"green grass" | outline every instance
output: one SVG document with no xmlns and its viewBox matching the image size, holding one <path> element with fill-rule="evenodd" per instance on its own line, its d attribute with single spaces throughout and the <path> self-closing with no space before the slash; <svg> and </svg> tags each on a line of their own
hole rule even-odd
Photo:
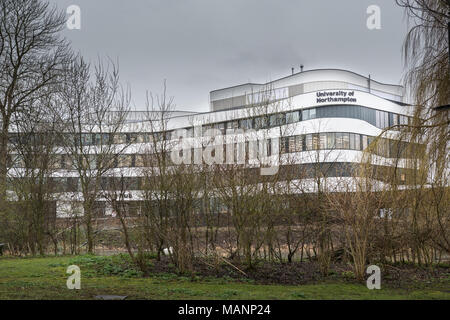
<svg viewBox="0 0 450 320">
<path fill-rule="evenodd" d="M 383 287 L 379 290 L 369 290 L 362 284 L 357 284 L 338 282 L 327 282 L 316 284 L 297 286 L 273 285 L 260 285 L 249 282 L 239 282 L 231 279 L 209 278 L 202 279 L 197 277 L 193 282 L 190 278 L 169 274 L 154 274 L 147 278 L 143 278 L 121 258 L 114 257 L 72 256 L 64 257 L 18 258 L 0 257 L 0 299 L 92 299 L 96 295 L 126 295 L 130 299 L 450 299 L 449 280 L 422 288 L 412 289 L 396 289 Z M 81 269 L 81 290 L 69 290 L 66 286 L 66 281 L 68 276 L 65 272 L 67 267 L 72 264 L 78 264 Z"/>
</svg>

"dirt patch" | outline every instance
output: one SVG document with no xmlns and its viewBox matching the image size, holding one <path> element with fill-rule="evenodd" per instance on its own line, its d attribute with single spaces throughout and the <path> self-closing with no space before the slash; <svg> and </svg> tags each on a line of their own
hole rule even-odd
<svg viewBox="0 0 450 320">
<path fill-rule="evenodd" d="M 193 264 L 194 274 L 198 277 L 204 277 L 231 278 L 237 281 L 252 281 L 259 284 L 272 284 L 297 285 L 312 284 L 329 280 L 338 280 L 353 283 L 357 283 L 350 264 L 338 263 L 332 264 L 328 275 L 324 276 L 320 273 L 318 263 L 313 261 L 309 262 L 295 262 L 282 264 L 273 262 L 262 262 L 250 269 L 244 265 L 237 263 L 232 264 L 236 267 L 223 263 L 216 266 L 207 261 L 198 259 Z M 411 265 L 382 265 L 380 263 L 382 283 L 391 287 L 408 288 L 425 286 L 437 281 L 447 282 L 450 286 L 450 267 L 443 266 L 435 267 L 432 269 L 419 267 Z M 151 273 L 176 273 L 176 268 L 167 257 L 163 257 L 161 261 L 153 261 L 153 265 Z M 236 268 L 242 270 L 246 275 L 237 270 Z"/>
</svg>

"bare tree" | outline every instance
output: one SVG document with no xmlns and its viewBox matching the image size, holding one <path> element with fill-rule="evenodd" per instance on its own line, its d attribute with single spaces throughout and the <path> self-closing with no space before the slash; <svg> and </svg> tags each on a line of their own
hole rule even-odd
<svg viewBox="0 0 450 320">
<path fill-rule="evenodd" d="M 122 89 L 119 83 L 119 75 L 117 65 L 112 62 L 106 65 L 100 61 L 95 65 L 93 74 L 91 74 L 91 67 L 82 58 L 78 57 L 67 67 L 67 71 L 61 84 L 60 97 L 61 108 L 59 114 L 59 120 L 66 124 L 63 133 L 64 152 L 70 160 L 70 170 L 76 173 L 79 180 L 79 187 L 81 196 L 74 200 L 83 204 L 83 219 L 86 230 L 87 246 L 88 252 L 93 252 L 94 246 L 94 239 L 93 220 L 95 216 L 95 203 L 101 190 L 101 177 L 114 168 L 121 155 L 130 144 L 131 140 L 126 134 L 122 133 L 129 109 L 129 91 Z"/>
<path fill-rule="evenodd" d="M 0 143 L 0 206 L 4 205 L 6 193 L 7 159 L 9 154 L 8 139 L 13 115 L 20 115 L 27 116 L 28 109 L 33 107 L 33 102 L 38 100 L 45 95 L 49 87 L 57 83 L 60 78 L 63 63 L 67 60 L 70 55 L 66 41 L 59 36 L 65 22 L 65 15 L 54 7 L 50 7 L 47 2 L 35 0 L 0 0 L 0 107 L 1 120 Z"/>
<path fill-rule="evenodd" d="M 154 247 L 159 260 L 165 246 L 170 246 L 167 242 L 167 238 L 172 200 L 170 195 L 173 188 L 173 179 L 171 179 L 171 168 L 170 155 L 171 147 L 170 134 L 168 126 L 171 117 L 175 107 L 172 97 L 167 96 L 167 91 L 166 84 L 164 81 L 164 90 L 162 94 L 155 96 L 147 92 L 146 117 L 148 128 L 147 144 L 141 152 L 144 158 L 142 160 L 144 166 L 142 173 L 144 178 L 142 195 L 145 202 L 142 219 L 143 231 L 148 242 L 148 247 Z"/>
<path fill-rule="evenodd" d="M 23 219 L 22 224 L 28 225 L 25 231 L 28 235 L 26 241 L 33 255 L 37 250 L 41 255 L 45 254 L 48 240 L 53 241 L 55 254 L 57 253 L 56 226 L 56 202 L 58 193 L 56 187 L 56 180 L 51 176 L 60 166 L 60 158 L 54 155 L 58 140 L 58 133 L 61 128 L 53 114 L 48 111 L 52 109 L 48 104 L 54 103 L 53 94 L 49 95 L 33 103 L 33 108 L 29 108 L 27 114 L 22 113 L 19 119 L 13 118 L 16 132 L 12 141 L 14 151 L 9 178 L 16 200 L 9 206 L 17 210 L 11 210 L 16 219 Z"/>
</svg>

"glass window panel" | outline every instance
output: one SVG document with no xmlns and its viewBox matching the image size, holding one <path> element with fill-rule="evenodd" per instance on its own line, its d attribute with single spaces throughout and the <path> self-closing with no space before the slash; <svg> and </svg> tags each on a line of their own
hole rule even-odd
<svg viewBox="0 0 450 320">
<path fill-rule="evenodd" d="M 302 113 L 302 119 L 304 120 L 308 120 L 310 119 L 309 114 L 309 109 L 305 110 L 303 110 Z"/>
<path fill-rule="evenodd" d="M 355 134 L 354 136 L 355 140 L 355 150 L 361 150 L 360 134 L 359 136 L 359 134 Z"/>
<path fill-rule="evenodd" d="M 86 133 L 88 134 L 82 134 L 82 141 L 83 145 L 88 145 L 92 144 L 92 134 Z"/>
<path fill-rule="evenodd" d="M 286 118 L 286 123 L 290 124 L 291 123 L 295 123 L 300 121 L 299 112 L 297 111 L 293 111 L 295 112 L 291 112 L 287 113 Z"/>
<path fill-rule="evenodd" d="M 357 135 L 353 134 L 350 134 L 350 148 L 351 150 L 355 150 L 356 149 L 355 142 L 355 136 Z"/>
<path fill-rule="evenodd" d="M 251 121 L 253 120 L 249 119 L 241 119 L 239 122 L 239 128 L 246 130 L 247 129 L 251 129 L 252 125 Z"/>
<path fill-rule="evenodd" d="M 327 137 L 326 133 L 321 133 L 320 136 L 320 149 L 326 149 L 327 147 Z"/>
<path fill-rule="evenodd" d="M 348 133 L 344 133 L 342 137 L 343 144 L 343 148 L 345 149 L 349 149 L 350 147 L 349 139 L 349 135 Z"/>
<path fill-rule="evenodd" d="M 341 133 L 336 133 L 336 148 L 338 149 L 342 149 L 343 147 L 343 134 Z"/>
<path fill-rule="evenodd" d="M 126 135 L 124 134 L 116 134 L 115 133 L 113 141 L 114 139 L 114 144 L 122 144 L 126 142 Z"/>
<path fill-rule="evenodd" d="M 275 113 L 274 115 L 270 115 L 269 122 L 270 127 L 273 127 L 277 125 L 277 116 Z"/>
<path fill-rule="evenodd" d="M 312 136 L 311 134 L 307 134 L 306 137 L 306 150 L 308 150 L 308 151 L 313 149 L 313 141 Z"/>
<path fill-rule="evenodd" d="M 144 155 L 138 154 L 135 157 L 135 166 L 138 167 L 144 167 Z"/>
<path fill-rule="evenodd" d="M 282 137 L 281 140 L 281 153 L 285 153 L 287 152 L 286 147 L 287 142 L 286 144 L 287 137 Z"/>
<path fill-rule="evenodd" d="M 377 110 L 376 113 L 376 127 L 381 128 L 381 112 Z"/>
<path fill-rule="evenodd" d="M 118 167 L 131 167 L 132 163 L 132 159 L 131 155 L 120 155 L 118 158 Z"/>
<path fill-rule="evenodd" d="M 316 110 L 317 109 L 314 108 L 310 109 L 309 114 L 310 119 L 312 119 L 316 118 Z"/>
<path fill-rule="evenodd" d="M 303 151 L 303 140 L 301 135 L 297 136 L 296 137 L 296 151 L 299 152 Z"/>
<path fill-rule="evenodd" d="M 264 117 L 259 117 L 255 118 L 255 129 L 260 129 L 264 128 Z"/>
<path fill-rule="evenodd" d="M 406 116 L 400 115 L 400 124 L 405 125 L 409 124 L 408 123 L 408 118 Z"/>
<path fill-rule="evenodd" d="M 362 147 L 364 151 L 368 146 L 368 137 L 366 135 L 362 135 Z"/>
<path fill-rule="evenodd" d="M 314 150 L 318 150 L 320 145 L 319 142 L 320 142 L 319 138 L 319 134 L 313 134 L 313 148 Z"/>
<path fill-rule="evenodd" d="M 291 153 L 295 152 L 295 136 L 291 136 L 293 137 L 289 137 L 289 152 Z"/>
<path fill-rule="evenodd" d="M 285 125 L 286 123 L 286 115 L 285 113 L 282 113 L 278 114 L 277 124 L 280 125 Z"/>
<path fill-rule="evenodd" d="M 330 149 L 334 149 L 335 147 L 335 133 L 327 133 L 327 148 Z"/>
<path fill-rule="evenodd" d="M 399 123 L 399 121 L 398 114 L 393 114 L 393 125 L 398 125 Z"/>
<path fill-rule="evenodd" d="M 95 133 L 95 143 L 96 145 L 100 145 L 102 142 L 102 138 L 101 134 L 97 133 L 96 135 Z"/>
</svg>

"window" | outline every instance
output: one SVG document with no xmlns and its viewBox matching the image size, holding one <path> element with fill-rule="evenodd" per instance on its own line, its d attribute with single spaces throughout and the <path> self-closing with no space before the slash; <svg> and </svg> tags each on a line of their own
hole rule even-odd
<svg viewBox="0 0 450 320">
<path fill-rule="evenodd" d="M 296 151 L 295 144 L 295 136 L 291 136 L 293 137 L 289 137 L 289 152 L 292 153 Z"/>
<path fill-rule="evenodd" d="M 316 108 L 311 108 L 313 109 L 307 109 L 302 111 L 302 118 L 303 120 L 307 120 L 316 118 Z"/>
<path fill-rule="evenodd" d="M 310 119 L 309 114 L 309 109 L 305 110 L 303 110 L 302 113 L 302 119 L 304 120 L 308 120 Z"/>
<path fill-rule="evenodd" d="M 383 112 L 384 120 L 383 124 L 383 128 L 385 128 L 389 127 L 389 113 L 387 112 Z"/>
<path fill-rule="evenodd" d="M 124 134 L 115 134 L 113 140 L 114 144 L 122 144 L 126 142 L 126 135 Z"/>
<path fill-rule="evenodd" d="M 376 113 L 376 127 L 381 128 L 381 112 L 377 110 Z"/>
<path fill-rule="evenodd" d="M 286 122 L 287 124 L 299 122 L 300 120 L 300 115 L 299 111 L 293 111 L 295 112 L 290 112 L 286 114 Z"/>
<path fill-rule="evenodd" d="M 268 123 L 268 120 L 267 116 L 262 116 L 255 118 L 255 129 L 262 129 L 266 128 Z"/>
<path fill-rule="evenodd" d="M 238 126 L 238 121 L 231 121 L 227 122 L 227 129 L 232 130 L 238 129 L 239 125 Z"/>
<path fill-rule="evenodd" d="M 287 152 L 287 147 L 285 147 L 289 144 L 287 142 L 288 138 L 286 137 L 282 137 L 281 140 L 281 144 L 280 149 L 281 147 L 281 152 L 282 154 Z"/>
<path fill-rule="evenodd" d="M 87 133 L 86 134 L 82 134 L 81 140 L 82 138 L 82 144 L 85 145 L 91 145 L 92 143 L 92 135 Z"/>
<path fill-rule="evenodd" d="M 313 136 L 313 148 L 314 150 L 318 150 L 320 145 L 319 144 L 319 134 L 315 134 L 311 135 Z"/>
<path fill-rule="evenodd" d="M 311 134 L 307 134 L 306 137 L 306 150 L 310 151 L 311 150 L 313 149 L 313 141 L 312 136 Z"/>
<path fill-rule="evenodd" d="M 303 151 L 303 136 L 301 135 L 297 136 L 296 137 L 296 152 L 300 152 Z"/>
<path fill-rule="evenodd" d="M 351 133 L 350 136 L 350 148 L 351 150 L 355 150 L 356 149 L 355 142 L 355 134 Z"/>
<path fill-rule="evenodd" d="M 400 115 L 400 124 L 403 125 L 408 125 L 408 118 L 406 116 Z"/>
<path fill-rule="evenodd" d="M 327 133 L 327 148 L 330 149 L 334 149 L 335 147 L 335 133 Z"/>
<path fill-rule="evenodd" d="M 118 167 L 131 167 L 132 165 L 132 159 L 131 155 L 119 155 L 118 160 Z"/>
<path fill-rule="evenodd" d="M 109 134 L 105 133 L 102 134 L 98 133 L 96 134 L 95 135 L 95 144 L 98 145 L 105 144 L 109 143 Z"/>
<path fill-rule="evenodd" d="M 362 149 L 365 150 L 368 146 L 368 137 L 366 135 L 362 135 Z"/>
<path fill-rule="evenodd" d="M 398 125 L 399 123 L 399 115 L 397 114 L 393 114 L 393 125 Z"/>
<path fill-rule="evenodd" d="M 342 136 L 343 146 L 341 146 L 345 149 L 349 149 L 350 147 L 350 142 L 349 133 L 343 133 Z"/>
<path fill-rule="evenodd" d="M 383 129 L 389 126 L 389 113 L 387 112 L 376 110 L 376 127 Z"/>
<path fill-rule="evenodd" d="M 144 163 L 144 159 L 145 155 L 139 154 L 138 153 L 135 157 L 135 166 L 138 167 L 144 167 L 145 161 Z"/>
<path fill-rule="evenodd" d="M 321 133 L 320 136 L 320 148 L 321 150 L 326 149 L 327 149 L 327 134 L 325 133 Z"/>
<path fill-rule="evenodd" d="M 359 136 L 359 134 L 355 134 L 354 136 L 355 142 L 355 150 L 361 150 L 360 134 Z"/>
<path fill-rule="evenodd" d="M 225 132 L 225 123 L 219 123 L 215 125 L 216 129 L 220 130 L 220 131 L 223 135 Z"/>
<path fill-rule="evenodd" d="M 271 116 L 270 114 L 269 121 L 270 127 L 278 126 L 286 124 L 285 123 L 285 114 L 272 114 Z"/>
<path fill-rule="evenodd" d="M 137 143 L 144 143 L 145 141 L 145 134 L 136 134 L 134 142 Z"/>
<path fill-rule="evenodd" d="M 336 133 L 336 148 L 338 149 L 342 149 L 343 147 L 343 133 Z"/>
<path fill-rule="evenodd" d="M 244 130 L 251 129 L 252 127 L 252 119 L 243 119 L 239 120 L 239 128 L 244 129 Z"/>
</svg>

